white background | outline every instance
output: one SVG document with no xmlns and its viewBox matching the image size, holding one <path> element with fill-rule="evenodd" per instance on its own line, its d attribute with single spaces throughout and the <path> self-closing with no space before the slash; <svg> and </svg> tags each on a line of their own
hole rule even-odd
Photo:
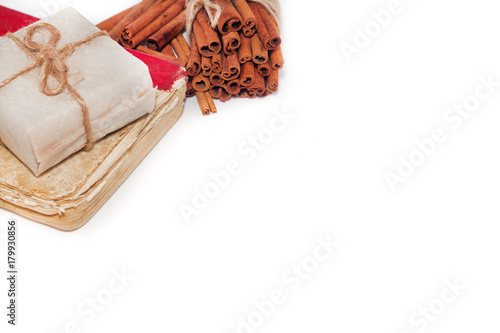
<svg viewBox="0 0 500 333">
<path fill-rule="evenodd" d="M 219 105 L 219 114 L 203 118 L 194 99 L 187 101 L 185 115 L 87 225 L 73 233 L 64 233 L 19 217 L 19 325 L 15 328 L 6 326 L 6 280 L 0 282 L 1 332 L 238 332 L 239 318 L 254 317 L 254 327 L 239 328 L 239 333 L 266 332 L 499 332 L 500 286 L 498 226 L 500 118 L 500 86 L 456 130 L 442 118 L 446 110 L 474 94 L 481 75 L 500 82 L 500 8 L 495 1 L 401 0 L 401 11 L 348 63 L 341 50 L 341 42 L 353 44 L 357 31 L 374 20 L 369 12 L 387 9 L 390 0 L 320 1 L 282 0 L 284 52 L 286 59 L 278 94 L 263 99 L 235 100 Z M 179 210 L 181 204 L 191 205 L 196 191 L 212 181 L 208 173 L 220 171 L 232 160 L 240 162 L 241 172 L 187 224 Z M 387 172 L 397 172 L 399 155 L 406 159 L 418 149 L 414 141 L 428 139 L 436 127 L 446 132 L 447 140 L 439 144 L 421 166 L 392 192 L 383 175 Z M 297 115 L 251 162 L 237 148 L 267 128 L 277 109 Z M 92 297 L 104 297 L 114 272 L 124 270 L 135 278 L 87 323 L 76 311 Z M 130 5 L 135 1 L 54 0 L 57 6 L 73 5 L 95 24 Z M 315 269 L 313 259 L 318 237 L 337 240 L 341 246 Z M 0 0 L 0 4 L 32 14 L 39 13 L 49 1 Z M 264 319 L 253 302 L 268 300 L 274 289 L 284 292 L 283 301 Z M 312 273 L 300 279 L 301 287 L 293 291 L 289 269 L 304 262 Z M 447 289 L 447 280 L 467 287 L 456 296 Z M 0 210 L 0 230 L 4 232 L 11 213 Z M 429 306 L 432 320 L 419 316 Z M 5 243 L 0 258 L 5 261 Z"/>
</svg>

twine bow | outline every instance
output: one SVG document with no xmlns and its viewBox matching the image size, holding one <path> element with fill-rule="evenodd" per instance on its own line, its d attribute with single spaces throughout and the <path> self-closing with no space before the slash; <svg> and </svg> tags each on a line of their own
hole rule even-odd
<svg viewBox="0 0 500 333">
<path fill-rule="evenodd" d="M 77 47 L 89 42 L 98 37 L 109 35 L 105 32 L 101 31 L 93 34 L 79 41 L 70 43 L 61 48 L 57 49 L 56 47 L 61 38 L 61 33 L 56 27 L 48 23 L 40 23 L 28 27 L 25 31 L 22 39 L 10 33 L 5 35 L 16 43 L 29 57 L 35 59 L 32 64 L 0 83 L 0 89 L 21 76 L 41 66 L 40 91 L 47 96 L 55 96 L 61 94 L 66 87 L 71 95 L 82 108 L 84 126 L 87 137 L 87 144 L 85 150 L 89 150 L 93 144 L 93 138 L 88 109 L 84 100 L 69 83 L 67 74 L 69 70 L 65 62 L 66 58 L 70 56 L 76 49 Z M 38 43 L 33 40 L 34 35 L 41 30 L 47 30 L 50 34 L 50 40 L 45 44 Z M 52 77 L 57 83 L 54 87 L 49 84 L 49 77 Z"/>
</svg>

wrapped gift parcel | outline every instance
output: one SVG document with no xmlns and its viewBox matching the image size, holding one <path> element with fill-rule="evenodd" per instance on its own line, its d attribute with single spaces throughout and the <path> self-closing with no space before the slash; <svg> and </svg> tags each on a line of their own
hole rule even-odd
<svg viewBox="0 0 500 333">
<path fill-rule="evenodd" d="M 153 110 L 156 92 L 146 65 L 131 55 L 72 8 L 68 8 L 18 31 L 12 35 L 0 38 L 0 140 L 37 176 L 84 147 L 91 148 L 92 143 L 121 128 Z"/>
</svg>

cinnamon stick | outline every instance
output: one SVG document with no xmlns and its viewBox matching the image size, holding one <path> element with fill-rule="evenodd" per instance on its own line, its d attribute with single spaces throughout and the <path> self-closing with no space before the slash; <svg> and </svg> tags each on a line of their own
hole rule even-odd
<svg viewBox="0 0 500 333">
<path fill-rule="evenodd" d="M 258 94 L 259 97 L 265 97 L 269 95 L 270 94 L 268 90 L 266 88 L 263 92 L 259 93 Z"/>
<path fill-rule="evenodd" d="M 220 98 L 223 90 L 222 86 L 211 86 L 209 91 L 210 95 L 214 98 Z"/>
<path fill-rule="evenodd" d="M 192 97 L 195 96 L 196 92 L 192 86 L 192 85 L 191 81 L 188 81 L 187 86 L 186 96 L 188 97 Z"/>
<path fill-rule="evenodd" d="M 152 50 L 147 48 L 143 46 L 138 46 L 137 49 L 138 51 L 161 58 L 167 60 L 178 63 L 178 64 L 182 65 L 182 61 L 180 59 Z"/>
<path fill-rule="evenodd" d="M 203 115 L 210 115 L 211 113 L 210 107 L 205 93 L 203 92 L 199 92 L 199 90 L 196 94 L 197 100 L 198 102 Z"/>
<path fill-rule="evenodd" d="M 186 93 L 186 97 L 192 97 L 196 95 L 198 103 L 203 114 L 206 115 L 217 112 L 217 109 L 213 100 L 209 92 L 199 92 L 194 89 L 193 84 L 193 79 L 188 80 Z M 172 43 L 176 46 L 176 51 L 179 57 L 187 58 L 187 56 L 190 52 L 190 48 L 182 34 L 173 39 Z M 197 52 L 196 46 L 192 47 Z M 208 109 L 206 108 L 208 104 Z"/>
<path fill-rule="evenodd" d="M 272 17 L 262 5 L 257 4 L 260 16 L 269 34 L 269 40 L 263 41 L 264 47 L 268 50 L 273 50 L 277 48 L 277 47 L 281 45 L 281 40 L 279 31 L 276 23 Z"/>
<path fill-rule="evenodd" d="M 222 76 L 226 81 L 230 81 L 238 77 L 240 73 L 240 64 L 238 58 L 236 54 L 228 55 L 222 54 Z"/>
<path fill-rule="evenodd" d="M 248 89 L 246 89 L 248 97 L 248 98 L 253 99 L 257 97 L 257 93 L 256 91 L 252 91 Z"/>
<path fill-rule="evenodd" d="M 174 38 L 171 42 L 171 44 L 170 44 L 179 58 L 184 64 L 185 67 L 188 61 L 188 58 L 185 52 L 185 51 L 176 38 Z M 164 49 L 167 49 L 171 46 L 167 45 Z M 164 53 L 163 50 L 162 53 Z"/>
<path fill-rule="evenodd" d="M 281 46 L 280 46 L 274 50 L 270 51 L 269 54 L 271 63 L 271 67 L 276 70 L 279 70 L 283 68 L 284 64 L 284 60 L 281 48 Z"/>
<path fill-rule="evenodd" d="M 205 92 L 206 98 L 208 102 L 211 112 L 212 113 L 217 113 L 217 109 L 213 99 L 210 93 L 211 92 Z"/>
<path fill-rule="evenodd" d="M 137 19 L 151 6 L 156 3 L 157 0 L 143 0 L 142 2 L 135 6 L 133 10 L 132 10 L 114 27 L 109 31 L 109 34 L 112 39 L 116 41 L 119 41 L 122 32 L 125 27 Z"/>
<path fill-rule="evenodd" d="M 214 4 L 221 6 L 222 10 L 221 15 L 218 21 L 217 27 L 220 33 L 224 35 L 232 31 L 239 31 L 242 27 L 242 19 L 240 15 L 236 9 L 233 5 L 230 0 L 213 0 Z"/>
<path fill-rule="evenodd" d="M 212 72 L 212 59 L 204 56 L 202 58 L 202 67 L 203 75 L 206 76 L 210 76 Z"/>
<path fill-rule="evenodd" d="M 212 57 L 212 69 L 213 73 L 215 73 L 220 74 L 222 71 L 222 67 L 221 62 L 222 60 L 220 52 Z"/>
<path fill-rule="evenodd" d="M 133 23 L 126 28 L 122 34 L 122 38 L 121 40 L 122 44 L 130 48 L 134 48 L 160 29 L 166 25 L 179 15 L 184 9 L 184 4 L 183 0 L 173 0 L 175 1 L 172 5 L 151 20 L 150 15 L 157 15 L 157 7 L 163 7 L 162 5 L 166 3 L 170 3 L 170 0 L 168 0 L 157 6 L 156 6 L 146 13 Z M 145 26 L 142 25 L 149 21 L 151 22 Z"/>
<path fill-rule="evenodd" d="M 279 82 L 279 74 L 278 70 L 276 70 L 272 69 L 271 72 L 270 76 L 266 79 L 266 87 L 269 92 L 270 93 L 274 93 L 278 90 Z"/>
<path fill-rule="evenodd" d="M 243 20 L 243 23 L 244 27 L 248 28 L 252 28 L 256 26 L 256 22 L 257 22 L 256 18 L 246 0 L 232 0 L 232 2 L 234 6 L 239 13 Z"/>
<path fill-rule="evenodd" d="M 271 38 L 266 26 L 260 14 L 259 8 L 258 4 L 253 2 L 249 2 L 249 6 L 250 6 L 256 18 L 257 22 L 256 26 L 257 28 L 257 34 L 261 40 L 263 44 L 267 43 L 270 39 Z"/>
<path fill-rule="evenodd" d="M 234 54 L 239 47 L 240 49 L 240 38 L 239 33 L 232 31 L 222 37 L 224 51 L 227 55 Z"/>
<path fill-rule="evenodd" d="M 219 37 L 216 31 L 214 31 L 212 27 L 208 16 L 205 10 L 200 10 L 197 14 L 195 21 L 193 23 L 193 32 L 196 36 L 198 42 L 198 46 L 200 49 L 200 53 L 206 56 L 212 56 L 220 52 L 222 47 Z"/>
<path fill-rule="evenodd" d="M 263 94 L 266 90 L 266 86 L 264 77 L 260 76 L 261 75 L 256 75 L 254 84 L 248 88 L 248 92 L 251 94 L 255 94 L 259 95 Z"/>
<path fill-rule="evenodd" d="M 212 97 L 209 91 L 201 92 L 197 91 L 193 86 L 193 81 L 194 83 L 196 78 L 191 79 L 188 83 L 186 94 L 187 97 L 191 97 L 196 94 L 199 105 L 201 110 L 204 115 L 208 115 L 210 113 L 216 113 L 217 109 L 214 102 Z M 181 47 L 179 52 L 182 56 L 186 56 L 186 51 L 189 49 L 186 42 L 186 46 L 188 49 L 184 49 Z M 207 112 L 207 103 L 208 107 L 209 112 Z M 182 44 L 182 41 L 178 44 Z M 204 93 L 204 96 L 200 95 Z M 185 41 L 183 37 L 181 38 Z M 207 84 L 210 86 L 210 83 Z M 206 84 L 206 82 L 203 83 Z"/>
<path fill-rule="evenodd" d="M 210 86 L 210 82 L 209 78 L 206 77 L 201 73 L 192 78 L 192 84 L 194 89 L 199 92 L 204 92 L 209 90 Z"/>
<path fill-rule="evenodd" d="M 210 83 L 214 86 L 220 86 L 224 85 L 225 81 L 221 74 L 216 73 L 212 73 L 210 76 Z"/>
<path fill-rule="evenodd" d="M 105 20 L 98 24 L 97 25 L 98 28 L 104 31 L 108 31 L 109 32 L 111 30 L 137 6 L 135 5 Z"/>
<path fill-rule="evenodd" d="M 171 45 L 169 44 L 165 46 L 161 52 L 162 53 L 169 56 L 174 57 L 176 57 L 176 55 L 173 50 Z"/>
<path fill-rule="evenodd" d="M 253 28 L 243 27 L 241 31 L 245 37 L 250 38 L 257 32 L 257 25 Z"/>
<path fill-rule="evenodd" d="M 237 95 L 239 93 L 241 89 L 240 85 L 240 81 L 237 79 L 236 79 L 226 83 L 223 87 L 225 88 L 227 92 L 233 95 Z"/>
<path fill-rule="evenodd" d="M 251 42 L 252 52 L 253 62 L 256 64 L 262 64 L 268 62 L 269 58 L 268 52 L 264 47 L 258 35 L 256 34 L 251 38 Z"/>
<path fill-rule="evenodd" d="M 196 39 L 192 35 L 191 42 L 191 51 L 188 62 L 186 67 L 187 73 L 189 76 L 193 77 L 199 74 L 201 70 L 201 56 L 199 53 L 198 48 L 196 43 Z"/>
<path fill-rule="evenodd" d="M 193 35 L 196 39 L 199 51 L 202 56 L 211 57 L 216 53 L 209 48 L 209 44 L 205 36 L 204 32 L 202 28 L 197 20 L 193 21 Z"/>
<path fill-rule="evenodd" d="M 242 98 L 249 98 L 249 95 L 247 89 L 243 88 L 239 90 L 241 91 L 237 94 L 237 97 Z"/>
<path fill-rule="evenodd" d="M 241 45 L 238 52 L 239 58 L 240 63 L 243 64 L 247 62 L 252 60 L 252 51 L 251 42 L 250 38 L 245 37 L 245 36 L 241 33 L 240 38 Z"/>
<path fill-rule="evenodd" d="M 257 70 L 258 74 L 264 77 L 268 77 L 270 74 L 271 70 L 271 66 L 269 62 L 262 64 L 260 64 L 257 66 Z"/>
<path fill-rule="evenodd" d="M 188 56 L 190 55 L 191 49 L 186 40 L 182 34 L 179 34 L 176 38 L 184 50 L 185 54 Z"/>
<path fill-rule="evenodd" d="M 156 1 L 155 4 L 151 6 L 135 20 L 126 26 L 121 33 L 121 38 L 127 40 L 138 33 L 150 24 L 162 14 L 166 10 L 176 2 L 179 0 L 166 0 L 164 1 Z"/>
<path fill-rule="evenodd" d="M 222 89 L 221 95 L 219 99 L 221 102 L 225 102 L 229 101 L 232 97 L 232 95 L 228 93 L 225 89 Z"/>
<path fill-rule="evenodd" d="M 174 38 L 184 29 L 186 21 L 186 10 L 183 10 L 178 16 L 171 21 L 165 26 L 159 30 L 153 35 L 146 40 L 146 46 L 154 50 L 158 50 L 163 48 L 167 44 Z"/>
<path fill-rule="evenodd" d="M 255 80 L 255 65 L 251 62 L 246 62 L 246 63 L 242 65 L 241 70 L 240 81 L 240 85 L 244 87 L 248 87 L 254 84 Z"/>
</svg>

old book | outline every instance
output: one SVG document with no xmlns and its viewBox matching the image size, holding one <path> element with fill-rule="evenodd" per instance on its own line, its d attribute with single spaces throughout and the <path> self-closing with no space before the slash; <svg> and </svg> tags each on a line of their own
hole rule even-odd
<svg viewBox="0 0 500 333">
<path fill-rule="evenodd" d="M 92 150 L 79 152 L 45 173 L 38 178 L 5 147 L 0 145 L 0 203 L 0 207 L 35 221 L 66 231 L 75 230 L 86 224 L 126 179 L 182 115 L 186 90 L 185 80 L 179 79 L 170 92 L 157 91 L 155 110 L 150 114 L 97 142 Z"/>
<path fill-rule="evenodd" d="M 80 151 L 37 178 L 30 170 L 5 147 L 0 145 L 0 207 L 35 221 L 66 231 L 75 230 L 87 223 L 176 122 L 183 113 L 186 88 L 186 77 L 185 70 L 176 64 L 136 52 L 130 52 L 149 66 L 155 85 L 162 90 L 156 92 L 154 110 L 127 126 L 107 136 L 96 143 L 93 149 L 87 152 Z M 37 20 L 0 6 L 0 18 L 8 18 L 0 22 L 0 35 L 8 31 L 13 31 Z"/>
</svg>

